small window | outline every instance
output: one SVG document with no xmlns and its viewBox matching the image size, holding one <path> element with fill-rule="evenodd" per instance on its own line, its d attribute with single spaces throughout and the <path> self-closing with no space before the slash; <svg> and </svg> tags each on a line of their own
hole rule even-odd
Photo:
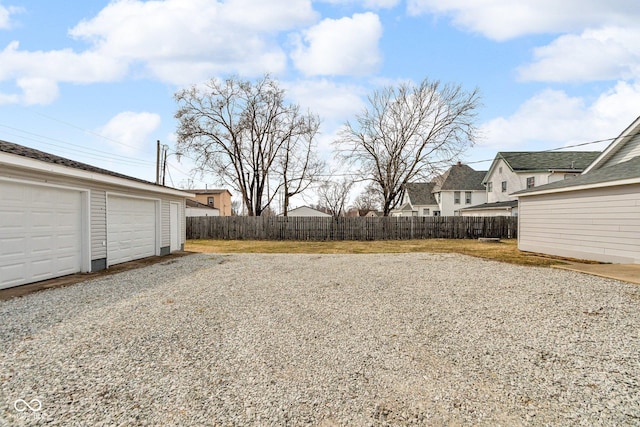
<svg viewBox="0 0 640 427">
<path fill-rule="evenodd" d="M 472 198 L 472 192 L 468 191 L 466 192 L 465 193 L 465 204 L 471 204 Z"/>
<path fill-rule="evenodd" d="M 428 208 L 423 208 L 423 216 L 429 216 L 430 212 L 430 209 Z"/>
<path fill-rule="evenodd" d="M 433 214 L 433 216 L 440 216 L 440 211 L 434 211 Z"/>
<path fill-rule="evenodd" d="M 502 170 L 503 172 L 501 165 L 499 168 L 499 173 L 502 174 Z"/>
<path fill-rule="evenodd" d="M 212 207 L 214 207 L 214 198 L 212 197 L 208 197 L 207 202 L 208 205 Z"/>
<path fill-rule="evenodd" d="M 487 190 L 488 192 L 492 192 L 493 191 L 492 188 L 492 182 L 487 182 Z"/>
<path fill-rule="evenodd" d="M 526 181 L 526 188 L 529 189 L 535 187 L 535 177 L 528 177 Z"/>
<path fill-rule="evenodd" d="M 455 191 L 454 194 L 454 204 L 460 204 L 460 191 Z"/>
<path fill-rule="evenodd" d="M 501 186 L 501 191 L 503 192 L 507 192 L 507 181 L 502 181 Z"/>
</svg>

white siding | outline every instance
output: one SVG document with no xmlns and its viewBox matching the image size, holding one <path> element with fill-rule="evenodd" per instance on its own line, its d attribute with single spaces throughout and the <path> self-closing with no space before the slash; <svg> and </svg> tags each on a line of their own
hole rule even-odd
<svg viewBox="0 0 640 427">
<path fill-rule="evenodd" d="M 518 245 L 520 250 L 607 262 L 640 263 L 640 185 L 631 185 L 553 194 L 521 197 L 519 201 L 519 232 Z"/>
<path fill-rule="evenodd" d="M 107 249 L 106 244 L 106 192 L 103 190 L 93 189 L 90 193 L 91 200 L 90 205 L 91 211 L 90 220 L 92 233 L 91 236 L 91 247 L 92 259 L 99 259 L 106 258 Z"/>
<path fill-rule="evenodd" d="M 632 158 L 640 156 L 640 135 L 637 135 L 626 143 L 623 147 L 606 162 L 602 167 L 612 166 L 632 159 Z"/>
<path fill-rule="evenodd" d="M 71 178 L 42 172 L 35 172 L 3 165 L 0 169 L 0 176 L 28 180 L 37 183 L 47 183 L 57 185 L 70 185 L 90 191 L 90 206 L 91 210 L 90 223 L 90 233 L 91 261 L 105 259 L 107 254 L 106 240 L 106 192 L 112 192 L 124 195 L 130 195 L 144 197 L 153 197 L 162 199 L 161 214 L 161 246 L 170 246 L 169 223 L 169 201 L 179 202 L 181 206 L 180 211 L 182 224 L 181 243 L 185 242 L 185 232 L 186 228 L 184 207 L 185 199 L 178 196 L 167 195 L 136 189 L 114 185 L 99 183 L 88 180 Z"/>
</svg>

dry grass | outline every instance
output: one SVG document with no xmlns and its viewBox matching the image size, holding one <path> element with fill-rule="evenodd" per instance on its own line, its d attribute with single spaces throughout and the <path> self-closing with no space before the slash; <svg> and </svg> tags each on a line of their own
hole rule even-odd
<svg viewBox="0 0 640 427">
<path fill-rule="evenodd" d="M 347 254 L 424 252 L 439 253 L 457 253 L 509 263 L 534 266 L 549 266 L 555 264 L 566 264 L 566 259 L 521 251 L 517 247 L 517 241 L 513 239 L 497 242 L 481 242 L 473 240 L 428 239 L 430 240 L 396 240 L 374 241 L 330 241 L 326 242 L 304 241 L 274 241 L 230 240 L 188 240 L 185 246 L 185 250 L 194 252 L 211 253 L 299 253 L 322 254 Z"/>
</svg>

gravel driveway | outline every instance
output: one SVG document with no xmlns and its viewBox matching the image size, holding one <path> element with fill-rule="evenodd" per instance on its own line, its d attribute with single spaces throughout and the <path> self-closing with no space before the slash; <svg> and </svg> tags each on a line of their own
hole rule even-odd
<svg viewBox="0 0 640 427">
<path fill-rule="evenodd" d="M 53 289 L 0 303 L 0 426 L 31 425 L 175 425 L 322 425 L 640 425 L 640 286 L 560 270 L 515 266 L 458 255 L 417 253 L 374 255 L 194 255 L 58 289 Z"/>
</svg>

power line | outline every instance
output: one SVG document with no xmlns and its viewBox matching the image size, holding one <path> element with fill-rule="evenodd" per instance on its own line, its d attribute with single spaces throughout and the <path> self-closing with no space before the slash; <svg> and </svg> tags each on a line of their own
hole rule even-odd
<svg viewBox="0 0 640 427">
<path fill-rule="evenodd" d="M 61 143 L 68 146 L 75 147 L 74 152 L 80 152 L 89 157 L 96 159 L 107 159 L 131 165 L 142 165 L 146 166 L 153 163 L 153 162 L 115 154 L 104 151 L 94 149 L 89 150 L 87 147 L 72 143 L 62 140 L 46 136 L 0 123 L 0 127 L 2 127 L 40 138 L 38 139 L 14 133 L 6 132 L 10 135 L 44 144 L 50 146 L 65 149 L 69 148 L 41 140 L 43 139 Z M 100 154 L 99 157 L 96 153 Z"/>
</svg>

